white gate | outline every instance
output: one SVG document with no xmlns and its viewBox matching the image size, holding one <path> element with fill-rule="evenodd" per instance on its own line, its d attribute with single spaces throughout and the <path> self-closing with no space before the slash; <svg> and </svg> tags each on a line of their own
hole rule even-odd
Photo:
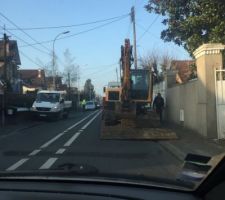
<svg viewBox="0 0 225 200">
<path fill-rule="evenodd" d="M 215 78 L 216 96 L 216 101 L 217 119 L 217 123 L 218 139 L 225 139 L 225 70 L 216 70 L 215 74 Z"/>
</svg>

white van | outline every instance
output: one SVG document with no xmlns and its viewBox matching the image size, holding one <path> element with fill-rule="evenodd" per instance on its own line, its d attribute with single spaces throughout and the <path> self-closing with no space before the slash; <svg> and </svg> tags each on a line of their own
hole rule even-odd
<svg viewBox="0 0 225 200">
<path fill-rule="evenodd" d="M 72 106 L 72 101 L 67 101 L 66 98 L 67 94 L 66 91 L 56 91 L 42 90 L 37 93 L 37 95 L 36 99 L 33 104 L 31 110 L 34 114 L 34 115 L 38 117 L 49 118 L 54 118 L 58 119 L 61 117 L 68 117 L 69 112 Z"/>
</svg>

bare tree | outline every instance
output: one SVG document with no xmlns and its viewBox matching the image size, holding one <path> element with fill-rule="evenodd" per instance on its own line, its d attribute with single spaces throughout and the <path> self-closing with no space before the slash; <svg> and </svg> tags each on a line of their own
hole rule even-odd
<svg viewBox="0 0 225 200">
<path fill-rule="evenodd" d="M 158 65 L 159 59 L 159 55 L 155 52 L 157 51 L 153 51 L 149 52 L 145 55 L 140 58 L 140 64 L 143 68 L 147 69 L 151 69 L 156 66 L 153 65 Z"/>
<path fill-rule="evenodd" d="M 53 60 L 52 62 L 53 56 L 53 52 L 52 52 L 49 58 L 49 61 L 45 63 L 42 60 L 38 58 L 36 58 L 36 62 L 41 66 L 42 66 L 41 68 L 45 71 L 45 75 L 48 76 L 53 76 Z M 57 75 L 61 74 L 59 70 L 58 59 L 57 55 L 55 55 L 55 65 L 56 75 Z"/>
<path fill-rule="evenodd" d="M 174 60 L 174 57 L 167 52 L 165 53 L 160 52 L 156 50 L 152 50 L 142 57 L 140 59 L 140 63 L 142 67 L 147 69 L 151 69 L 153 73 L 155 82 L 161 81 L 164 80 L 164 77 L 166 70 L 170 69 L 172 60 Z"/>
<path fill-rule="evenodd" d="M 70 49 L 66 49 L 64 53 L 64 69 L 63 76 L 66 82 L 72 86 L 76 86 L 76 84 L 79 78 L 79 65 L 78 65 L 74 63 L 75 59 L 76 58 L 72 56 L 69 50 Z"/>
<path fill-rule="evenodd" d="M 155 82 L 156 81 L 158 80 L 159 68 L 158 70 L 159 66 L 159 59 L 160 57 L 158 53 L 156 52 L 158 51 L 152 50 L 153 51 L 149 52 L 145 55 L 140 58 L 140 65 L 145 69 L 150 69 L 153 73 Z"/>
<path fill-rule="evenodd" d="M 167 70 L 169 70 L 171 68 L 171 64 L 174 59 L 175 59 L 174 56 L 168 54 L 170 53 L 167 52 L 162 54 L 161 53 L 160 59 L 161 71 L 164 72 Z"/>
</svg>

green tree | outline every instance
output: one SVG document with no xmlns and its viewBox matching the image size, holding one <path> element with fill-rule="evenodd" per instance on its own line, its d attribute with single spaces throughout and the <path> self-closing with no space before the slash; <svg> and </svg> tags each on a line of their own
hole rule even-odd
<svg viewBox="0 0 225 200">
<path fill-rule="evenodd" d="M 162 15 L 164 18 L 162 22 L 167 28 L 161 32 L 161 37 L 164 41 L 168 42 L 173 41 L 176 45 L 181 45 L 192 55 L 193 51 L 201 45 L 201 44 L 211 42 L 218 42 L 225 43 L 225 4 L 223 0 L 149 0 L 147 5 L 145 7 L 148 12 L 153 12 L 157 14 Z"/>
</svg>

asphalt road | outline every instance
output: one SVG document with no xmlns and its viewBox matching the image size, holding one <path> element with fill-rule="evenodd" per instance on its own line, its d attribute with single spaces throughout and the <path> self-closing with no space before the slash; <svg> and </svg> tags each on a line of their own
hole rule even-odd
<svg viewBox="0 0 225 200">
<path fill-rule="evenodd" d="M 87 169 L 95 169 L 97 174 L 112 174 L 147 177 L 175 178 L 181 166 L 181 162 L 164 148 L 160 143 L 153 141 L 113 140 L 100 140 L 101 110 L 73 114 L 67 119 L 50 122 L 44 122 L 37 126 L 32 127 L 7 136 L 0 139 L 0 170 L 10 172 L 29 170 L 42 170 L 65 169 L 75 166 Z"/>
</svg>

